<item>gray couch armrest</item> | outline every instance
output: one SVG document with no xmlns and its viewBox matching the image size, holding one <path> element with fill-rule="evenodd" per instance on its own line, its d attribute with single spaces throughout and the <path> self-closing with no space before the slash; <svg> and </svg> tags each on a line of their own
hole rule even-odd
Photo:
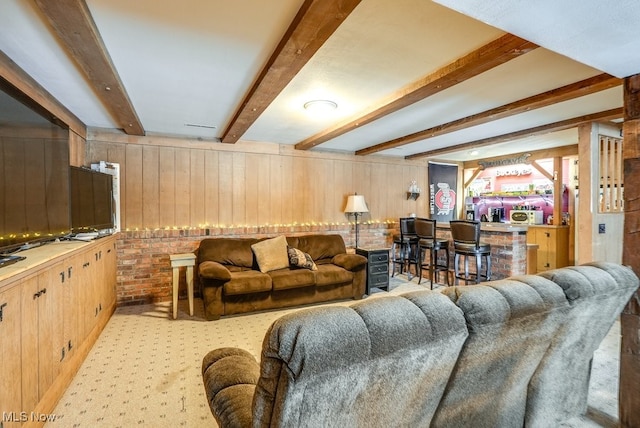
<svg viewBox="0 0 640 428">
<path fill-rule="evenodd" d="M 203 358 L 202 371 L 204 386 L 210 408 L 220 427 L 250 427 L 253 419 L 252 406 L 254 393 L 260 374 L 260 367 L 255 358 L 247 351 L 237 348 L 220 348 L 210 352 Z"/>
<path fill-rule="evenodd" d="M 367 264 L 367 258 L 363 256 L 355 254 L 349 254 L 345 253 L 335 255 L 332 259 L 332 263 L 345 269 L 351 271 L 356 271 L 364 268 Z"/>
<path fill-rule="evenodd" d="M 209 261 L 205 261 L 200 263 L 198 267 L 198 273 L 201 278 L 212 279 L 224 281 L 229 281 L 231 277 L 230 271 L 224 266 L 217 262 Z"/>
</svg>

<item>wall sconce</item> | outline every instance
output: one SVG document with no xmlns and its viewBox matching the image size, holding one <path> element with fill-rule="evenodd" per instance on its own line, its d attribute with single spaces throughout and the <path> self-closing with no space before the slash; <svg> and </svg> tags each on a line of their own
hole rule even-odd
<svg viewBox="0 0 640 428">
<path fill-rule="evenodd" d="M 359 234 L 358 217 L 364 213 L 369 212 L 363 195 L 358 195 L 356 194 L 348 196 L 347 204 L 344 210 L 344 213 L 349 214 L 354 214 L 355 218 L 355 233 L 356 235 L 355 248 L 358 248 L 358 238 Z"/>
<path fill-rule="evenodd" d="M 416 181 L 414 179 L 410 184 L 408 189 L 407 192 L 407 200 L 412 199 L 410 200 L 415 200 L 420 196 L 421 190 L 418 186 Z"/>
</svg>

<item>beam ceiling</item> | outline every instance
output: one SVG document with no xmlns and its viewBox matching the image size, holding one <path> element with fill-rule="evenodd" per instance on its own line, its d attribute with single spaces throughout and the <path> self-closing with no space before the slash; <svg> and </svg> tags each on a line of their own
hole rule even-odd
<svg viewBox="0 0 640 428">
<path fill-rule="evenodd" d="M 369 110 L 366 114 L 353 118 L 321 132 L 295 145 L 295 149 L 304 150 L 310 149 L 359 127 L 374 121 L 478 75 L 529 52 L 539 46 L 511 34 L 507 34 L 497 39 L 408 85 L 402 88 Z"/>
<path fill-rule="evenodd" d="M 530 137 L 573 128 L 585 123 L 601 121 L 608 121 L 623 118 L 623 108 L 616 108 L 607 111 L 581 116 L 540 126 L 505 134 L 448 147 L 414 154 L 404 158 L 410 160 L 428 157 L 434 157 L 441 156 L 445 154 L 465 150 L 474 149 L 495 144 L 502 143 L 521 138 Z"/>
<path fill-rule="evenodd" d="M 84 74 L 94 91 L 111 114 L 123 131 L 132 135 L 144 135 L 145 131 L 131 102 L 125 88 L 111 59 L 85 1 L 86 0 L 58 0 L 54 1 L 40 0 L 35 0 L 36 4 L 45 16 L 54 30 Z"/>
<path fill-rule="evenodd" d="M 223 134 L 221 139 L 223 143 L 236 143 L 248 129 L 334 32 L 360 2 L 360 0 L 306 0 L 300 9 L 270 58 L 253 85 L 243 100 Z"/>
<path fill-rule="evenodd" d="M 606 74 L 601 74 L 596 76 L 507 104 L 456 120 L 385 142 L 356 151 L 356 155 L 366 155 L 401 146 L 418 141 L 427 139 L 468 128 L 515 115 L 587 95 L 621 85 L 623 80 Z"/>
</svg>

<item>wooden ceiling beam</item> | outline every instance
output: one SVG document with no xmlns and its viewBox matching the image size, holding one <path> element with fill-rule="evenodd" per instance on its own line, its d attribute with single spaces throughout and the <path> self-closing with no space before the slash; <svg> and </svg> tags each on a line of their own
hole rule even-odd
<svg viewBox="0 0 640 428">
<path fill-rule="evenodd" d="M 495 144 L 507 142 L 512 140 L 540 135 L 572 128 L 584 123 L 603 121 L 608 121 L 621 118 L 623 117 L 623 108 L 621 107 L 605 111 L 573 118 L 518 131 L 488 138 L 447 147 L 413 154 L 405 157 L 405 159 L 410 160 L 428 157 L 434 157 L 449 153 L 465 150 L 475 149 Z"/>
<path fill-rule="evenodd" d="M 28 106 L 35 111 L 52 122 L 63 125 L 82 137 L 86 139 L 86 125 L 63 105 L 5 54 L 0 49 L 0 88 L 17 100 Z"/>
<path fill-rule="evenodd" d="M 35 0 L 35 2 L 49 22 L 64 45 L 87 79 L 89 84 L 111 114 L 120 128 L 126 133 L 132 135 L 144 135 L 145 131 L 129 98 L 125 88 L 109 55 L 89 10 L 85 0 Z"/>
<path fill-rule="evenodd" d="M 224 143 L 236 143 L 241 137 L 279 94 L 357 6 L 361 0 L 306 0 L 300 9 L 265 66 L 244 98 L 224 132 L 220 140 Z"/>
<path fill-rule="evenodd" d="M 366 113 L 354 118 L 349 119 L 338 124 L 296 144 L 295 148 L 301 150 L 308 150 L 323 143 L 390 114 L 478 75 L 518 57 L 539 47 L 535 44 L 510 34 L 507 34 L 464 56 L 428 75 L 402 88 L 371 108 Z"/>
<path fill-rule="evenodd" d="M 427 139 L 505 118 L 587 95 L 622 85 L 622 80 L 605 73 L 529 97 L 469 116 L 401 137 L 356 151 L 356 155 L 367 155 L 398 147 L 418 141 Z"/>
</svg>

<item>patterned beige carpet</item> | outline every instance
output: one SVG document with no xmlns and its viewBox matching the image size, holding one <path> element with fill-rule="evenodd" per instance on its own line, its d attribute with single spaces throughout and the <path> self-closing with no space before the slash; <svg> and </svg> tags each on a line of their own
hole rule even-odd
<svg viewBox="0 0 640 428">
<path fill-rule="evenodd" d="M 259 358 L 263 336 L 270 323 L 285 313 L 300 309 L 264 312 L 256 314 L 228 317 L 211 323 L 204 319 L 201 300 L 195 299 L 195 316 L 189 317 L 187 301 L 179 301 L 178 319 L 172 320 L 170 302 L 160 304 L 124 307 L 117 310 L 54 411 L 57 421 L 46 424 L 46 428 L 75 427 L 217 427 L 209 409 L 204 392 L 200 370 L 202 358 L 211 349 L 226 346 L 242 347 Z M 617 322 L 594 357 L 592 381 L 589 398 L 590 410 L 587 417 L 573 419 L 562 426 L 568 427 L 617 427 L 617 386 L 619 347 L 619 326 Z M 430 287 L 427 280 L 419 286 L 415 278 L 409 283 L 403 275 L 392 278 L 391 295 Z M 384 297 L 387 293 L 378 291 L 368 298 Z M 333 303 L 347 305 L 354 301 Z"/>
</svg>

